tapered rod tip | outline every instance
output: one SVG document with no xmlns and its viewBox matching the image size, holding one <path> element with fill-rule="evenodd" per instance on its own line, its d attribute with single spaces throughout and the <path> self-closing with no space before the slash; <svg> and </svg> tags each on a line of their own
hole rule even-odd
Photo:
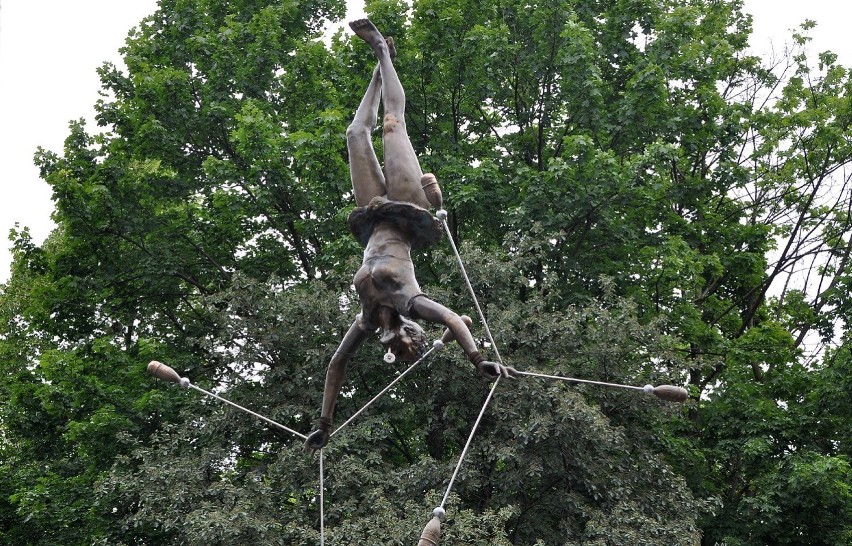
<svg viewBox="0 0 852 546">
<path fill-rule="evenodd" d="M 438 546 L 440 542 L 441 532 L 441 525 L 439 517 L 436 515 L 430 520 L 424 528 L 417 546 Z"/>
<path fill-rule="evenodd" d="M 440 187 L 434 174 L 430 173 L 427 173 L 422 176 L 421 181 L 422 188 L 429 203 L 437 209 L 443 210 L 442 205 L 443 205 L 442 194 Z"/>
<path fill-rule="evenodd" d="M 667 401 L 681 403 L 686 401 L 688 397 L 688 392 L 685 388 L 669 385 L 661 385 L 653 388 L 653 394 L 659 398 Z"/>
<path fill-rule="evenodd" d="M 147 367 L 147 371 L 156 377 L 163 380 L 174 383 L 181 383 L 181 378 L 177 372 L 169 366 L 157 361 L 151 361 Z"/>
</svg>

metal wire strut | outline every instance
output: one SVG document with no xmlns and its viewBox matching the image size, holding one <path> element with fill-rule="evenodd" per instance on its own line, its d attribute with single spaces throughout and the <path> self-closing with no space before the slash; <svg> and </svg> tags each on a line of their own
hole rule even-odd
<svg viewBox="0 0 852 546">
<path fill-rule="evenodd" d="M 307 441 L 307 436 L 268 418 L 254 412 L 246 408 L 192 384 L 188 378 L 182 377 L 172 368 L 158 361 L 151 361 L 147 367 L 147 371 L 153 375 L 166 381 L 178 384 L 184 388 L 191 388 L 204 394 L 251 415 L 265 422 L 300 438 Z"/>
<path fill-rule="evenodd" d="M 572 382 L 619 388 L 629 389 L 642 391 L 646 394 L 652 394 L 664 400 L 672 402 L 684 402 L 688 397 L 688 392 L 685 388 L 669 385 L 664 385 L 654 386 L 649 384 L 642 387 L 615 383 L 580 379 L 576 378 L 521 371 L 516 370 L 516 374 Z"/>
<path fill-rule="evenodd" d="M 323 456 L 324 450 L 320 448 L 319 453 L 319 497 L 320 519 L 320 546 L 324 546 L 324 454 Z"/>
<path fill-rule="evenodd" d="M 497 361 L 501 364 L 503 364 L 502 360 L 484 314 L 480 306 L 465 268 L 447 221 L 447 212 L 443 208 L 437 211 L 436 216 L 441 222 L 447 234 L 447 237 L 456 257 L 457 262 L 478 314 L 495 354 Z"/>
<path fill-rule="evenodd" d="M 490 402 L 493 395 L 500 380 L 499 376 L 494 382 L 489 392 L 471 431 L 452 475 L 441 503 L 438 508 L 445 511 L 447 501 L 463 461 L 465 459 L 471 443 L 481 421 L 487 407 Z"/>
<path fill-rule="evenodd" d="M 448 213 L 443 209 L 437 211 L 436 216 L 442 223 L 447 234 L 448 239 L 453 250 L 462 275 L 489 340 L 498 362 L 502 365 L 503 362 L 496 344 L 468 275 L 446 219 Z M 470 446 L 486 410 L 500 381 L 499 375 L 492 385 L 461 453 L 441 503 L 433 512 L 435 518 L 441 518 L 445 514 L 446 504 L 462 464 L 466 457 Z"/>
<path fill-rule="evenodd" d="M 360 409 L 336 429 L 330 433 L 329 438 L 332 437 L 349 424 L 382 396 L 419 364 L 423 361 L 433 352 L 443 346 L 443 342 L 439 345 L 437 341 L 430 349 L 398 376 L 389 384 L 369 401 Z"/>
</svg>

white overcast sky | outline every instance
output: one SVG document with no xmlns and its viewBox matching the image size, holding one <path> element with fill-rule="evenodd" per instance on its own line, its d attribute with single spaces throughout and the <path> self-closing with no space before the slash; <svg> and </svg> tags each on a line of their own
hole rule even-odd
<svg viewBox="0 0 852 546">
<path fill-rule="evenodd" d="M 50 216 L 53 209 L 50 189 L 39 177 L 32 159 L 38 146 L 61 153 L 70 120 L 81 118 L 92 119 L 100 85 L 95 69 L 105 61 L 120 63 L 118 51 L 131 27 L 156 10 L 156 0 L 0 0 L 0 284 L 8 279 L 11 259 L 7 234 L 16 222 L 29 227 L 36 242 L 41 243 L 53 227 Z M 838 54 L 842 65 L 852 67 L 852 43 L 847 34 L 852 5 L 845 0 L 745 0 L 746 10 L 754 16 L 754 33 L 751 43 L 755 52 L 762 55 L 781 50 L 789 42 L 790 30 L 807 18 L 818 22 L 812 45 L 812 51 L 831 50 Z M 352 17 L 363 10 L 362 0 L 353 0 Z"/>
</svg>

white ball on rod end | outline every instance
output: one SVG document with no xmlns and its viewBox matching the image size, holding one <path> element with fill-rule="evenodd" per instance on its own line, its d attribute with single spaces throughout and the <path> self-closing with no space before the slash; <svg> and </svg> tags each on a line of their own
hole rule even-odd
<svg viewBox="0 0 852 546">
<path fill-rule="evenodd" d="M 440 506 L 437 506 L 433 511 L 433 515 L 436 517 L 443 519 L 446 514 L 446 512 L 444 508 Z"/>
<path fill-rule="evenodd" d="M 439 220 L 444 221 L 448 217 L 448 213 L 445 209 L 441 209 L 436 212 L 436 216 Z"/>
<path fill-rule="evenodd" d="M 188 388 L 190 384 L 190 382 L 189 378 L 185 377 L 181 377 L 179 381 L 180 386 L 183 388 Z"/>
<path fill-rule="evenodd" d="M 436 339 L 433 343 L 433 347 L 437 350 L 441 350 L 444 346 L 444 342 L 440 339 Z"/>
<path fill-rule="evenodd" d="M 643 392 L 646 394 L 653 394 L 654 392 L 655 387 L 652 385 L 648 384 L 643 387 Z"/>
</svg>

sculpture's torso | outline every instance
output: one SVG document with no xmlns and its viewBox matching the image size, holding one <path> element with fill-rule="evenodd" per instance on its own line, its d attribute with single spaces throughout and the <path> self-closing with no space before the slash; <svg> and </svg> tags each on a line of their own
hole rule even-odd
<svg viewBox="0 0 852 546">
<path fill-rule="evenodd" d="M 381 222 L 376 225 L 365 249 L 362 265 L 354 277 L 354 284 L 362 305 L 362 320 L 371 325 L 378 326 L 379 308 L 384 307 L 392 308 L 402 316 L 408 316 L 408 306 L 411 298 L 422 293 L 416 280 L 410 256 L 411 243 L 406 239 L 406 235 L 393 222 Z"/>
</svg>

